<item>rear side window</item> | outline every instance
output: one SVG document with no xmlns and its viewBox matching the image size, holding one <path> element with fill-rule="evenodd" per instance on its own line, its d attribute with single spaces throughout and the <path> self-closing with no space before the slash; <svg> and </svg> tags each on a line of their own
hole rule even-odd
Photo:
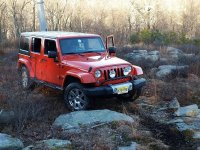
<svg viewBox="0 0 200 150">
<path fill-rule="evenodd" d="M 40 53 L 41 47 L 41 39 L 39 38 L 32 38 L 32 51 L 38 53 Z"/>
<path fill-rule="evenodd" d="M 29 38 L 27 37 L 22 36 L 20 39 L 20 49 L 25 51 L 29 51 Z"/>
<path fill-rule="evenodd" d="M 43 45 L 45 45 L 44 54 L 48 54 L 48 51 L 53 51 L 57 52 L 56 43 L 54 40 L 45 40 L 45 44 Z"/>
</svg>

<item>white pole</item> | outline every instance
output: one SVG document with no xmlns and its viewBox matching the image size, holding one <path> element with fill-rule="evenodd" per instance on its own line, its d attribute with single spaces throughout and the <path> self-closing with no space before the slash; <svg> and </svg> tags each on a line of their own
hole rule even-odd
<svg viewBox="0 0 200 150">
<path fill-rule="evenodd" d="M 42 0 L 37 0 L 38 12 L 39 21 L 40 27 L 40 31 L 47 31 L 46 19 L 45 16 L 44 5 L 44 1 Z"/>
</svg>

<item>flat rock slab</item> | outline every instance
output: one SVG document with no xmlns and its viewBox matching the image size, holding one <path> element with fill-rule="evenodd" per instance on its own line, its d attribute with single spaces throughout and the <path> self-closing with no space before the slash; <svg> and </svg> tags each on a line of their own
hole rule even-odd
<svg viewBox="0 0 200 150">
<path fill-rule="evenodd" d="M 104 109 L 106 110 L 100 110 L 84 111 L 70 112 L 72 113 L 60 115 L 55 121 L 53 124 L 53 127 L 57 127 L 58 128 L 60 127 L 65 130 L 74 129 L 78 129 L 83 125 L 88 125 L 92 124 L 92 125 L 96 124 L 107 123 L 115 121 L 126 121 L 132 123 L 134 122 L 133 118 L 124 114 L 113 111 L 108 110 Z"/>
<path fill-rule="evenodd" d="M 133 143 L 129 146 L 119 147 L 118 150 L 136 150 L 138 145 L 136 142 L 131 142 Z"/>
<path fill-rule="evenodd" d="M 19 139 L 11 137 L 11 136 L 6 134 L 0 133 L 0 150 L 21 150 L 24 146 L 23 144 Z"/>
<path fill-rule="evenodd" d="M 197 105 L 195 104 L 193 105 L 187 106 L 178 108 L 178 109 L 174 114 L 175 116 L 182 117 L 197 117 L 199 114 L 199 110 Z"/>
<path fill-rule="evenodd" d="M 24 150 L 29 150 L 40 149 L 44 149 L 44 148 L 48 150 L 58 150 L 56 149 L 63 150 L 71 149 L 69 148 L 71 143 L 71 142 L 67 140 L 52 139 L 48 139 L 48 140 L 39 141 L 37 142 L 33 145 L 31 145 L 23 149 Z"/>
</svg>

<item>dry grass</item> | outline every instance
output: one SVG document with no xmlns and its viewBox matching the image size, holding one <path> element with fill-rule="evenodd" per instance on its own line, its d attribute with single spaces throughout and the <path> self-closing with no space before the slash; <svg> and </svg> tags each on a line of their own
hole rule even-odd
<svg viewBox="0 0 200 150">
<path fill-rule="evenodd" d="M 72 140 L 73 148 L 78 149 L 115 149 L 119 145 L 128 145 L 132 141 L 137 141 L 140 145 L 147 145 L 141 148 L 142 149 L 158 148 L 160 142 L 160 147 L 166 147 L 162 142 L 153 138 L 150 131 L 140 124 L 140 120 L 136 120 L 134 124 L 118 123 L 114 122 L 101 128 L 89 129 L 87 131 L 84 127 L 82 133 L 67 133 L 61 134 L 52 133 L 51 126 L 55 118 L 64 113 L 68 112 L 63 103 L 61 93 L 55 91 L 44 87 L 38 87 L 32 91 L 22 91 L 19 85 L 19 79 L 16 68 L 17 52 L 16 48 L 6 48 L 9 50 L 3 50 L 3 58 L 0 54 L 0 64 L 0 108 L 11 109 L 16 113 L 16 119 L 12 128 L 4 128 L 3 132 L 22 138 L 25 144 L 26 145 L 31 144 L 35 141 L 57 137 L 63 139 Z M 182 79 L 177 78 L 167 83 L 163 81 L 154 79 L 149 80 L 147 85 L 143 91 L 143 95 L 153 102 L 152 104 L 158 102 L 156 101 L 170 100 L 174 97 L 178 98 L 182 105 L 188 104 L 198 100 L 200 85 L 200 79 L 195 75 L 190 75 L 188 78 Z M 93 103 L 92 109 L 109 109 L 131 115 L 134 111 L 129 109 L 129 104 L 116 103 L 116 99 L 99 99 Z M 196 72 L 200 72 L 197 68 Z"/>
</svg>

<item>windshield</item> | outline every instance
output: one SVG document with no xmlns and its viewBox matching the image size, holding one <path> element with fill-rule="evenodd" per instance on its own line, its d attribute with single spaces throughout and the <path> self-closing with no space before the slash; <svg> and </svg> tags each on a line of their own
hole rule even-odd
<svg viewBox="0 0 200 150">
<path fill-rule="evenodd" d="M 64 54 L 70 54 L 83 53 L 100 52 L 104 52 L 105 50 L 105 48 L 101 39 L 102 38 L 97 37 L 93 37 L 87 38 L 89 37 L 84 37 L 82 38 L 71 38 L 61 39 L 60 41 L 60 45 L 62 53 L 62 54 L 66 55 Z"/>
</svg>

